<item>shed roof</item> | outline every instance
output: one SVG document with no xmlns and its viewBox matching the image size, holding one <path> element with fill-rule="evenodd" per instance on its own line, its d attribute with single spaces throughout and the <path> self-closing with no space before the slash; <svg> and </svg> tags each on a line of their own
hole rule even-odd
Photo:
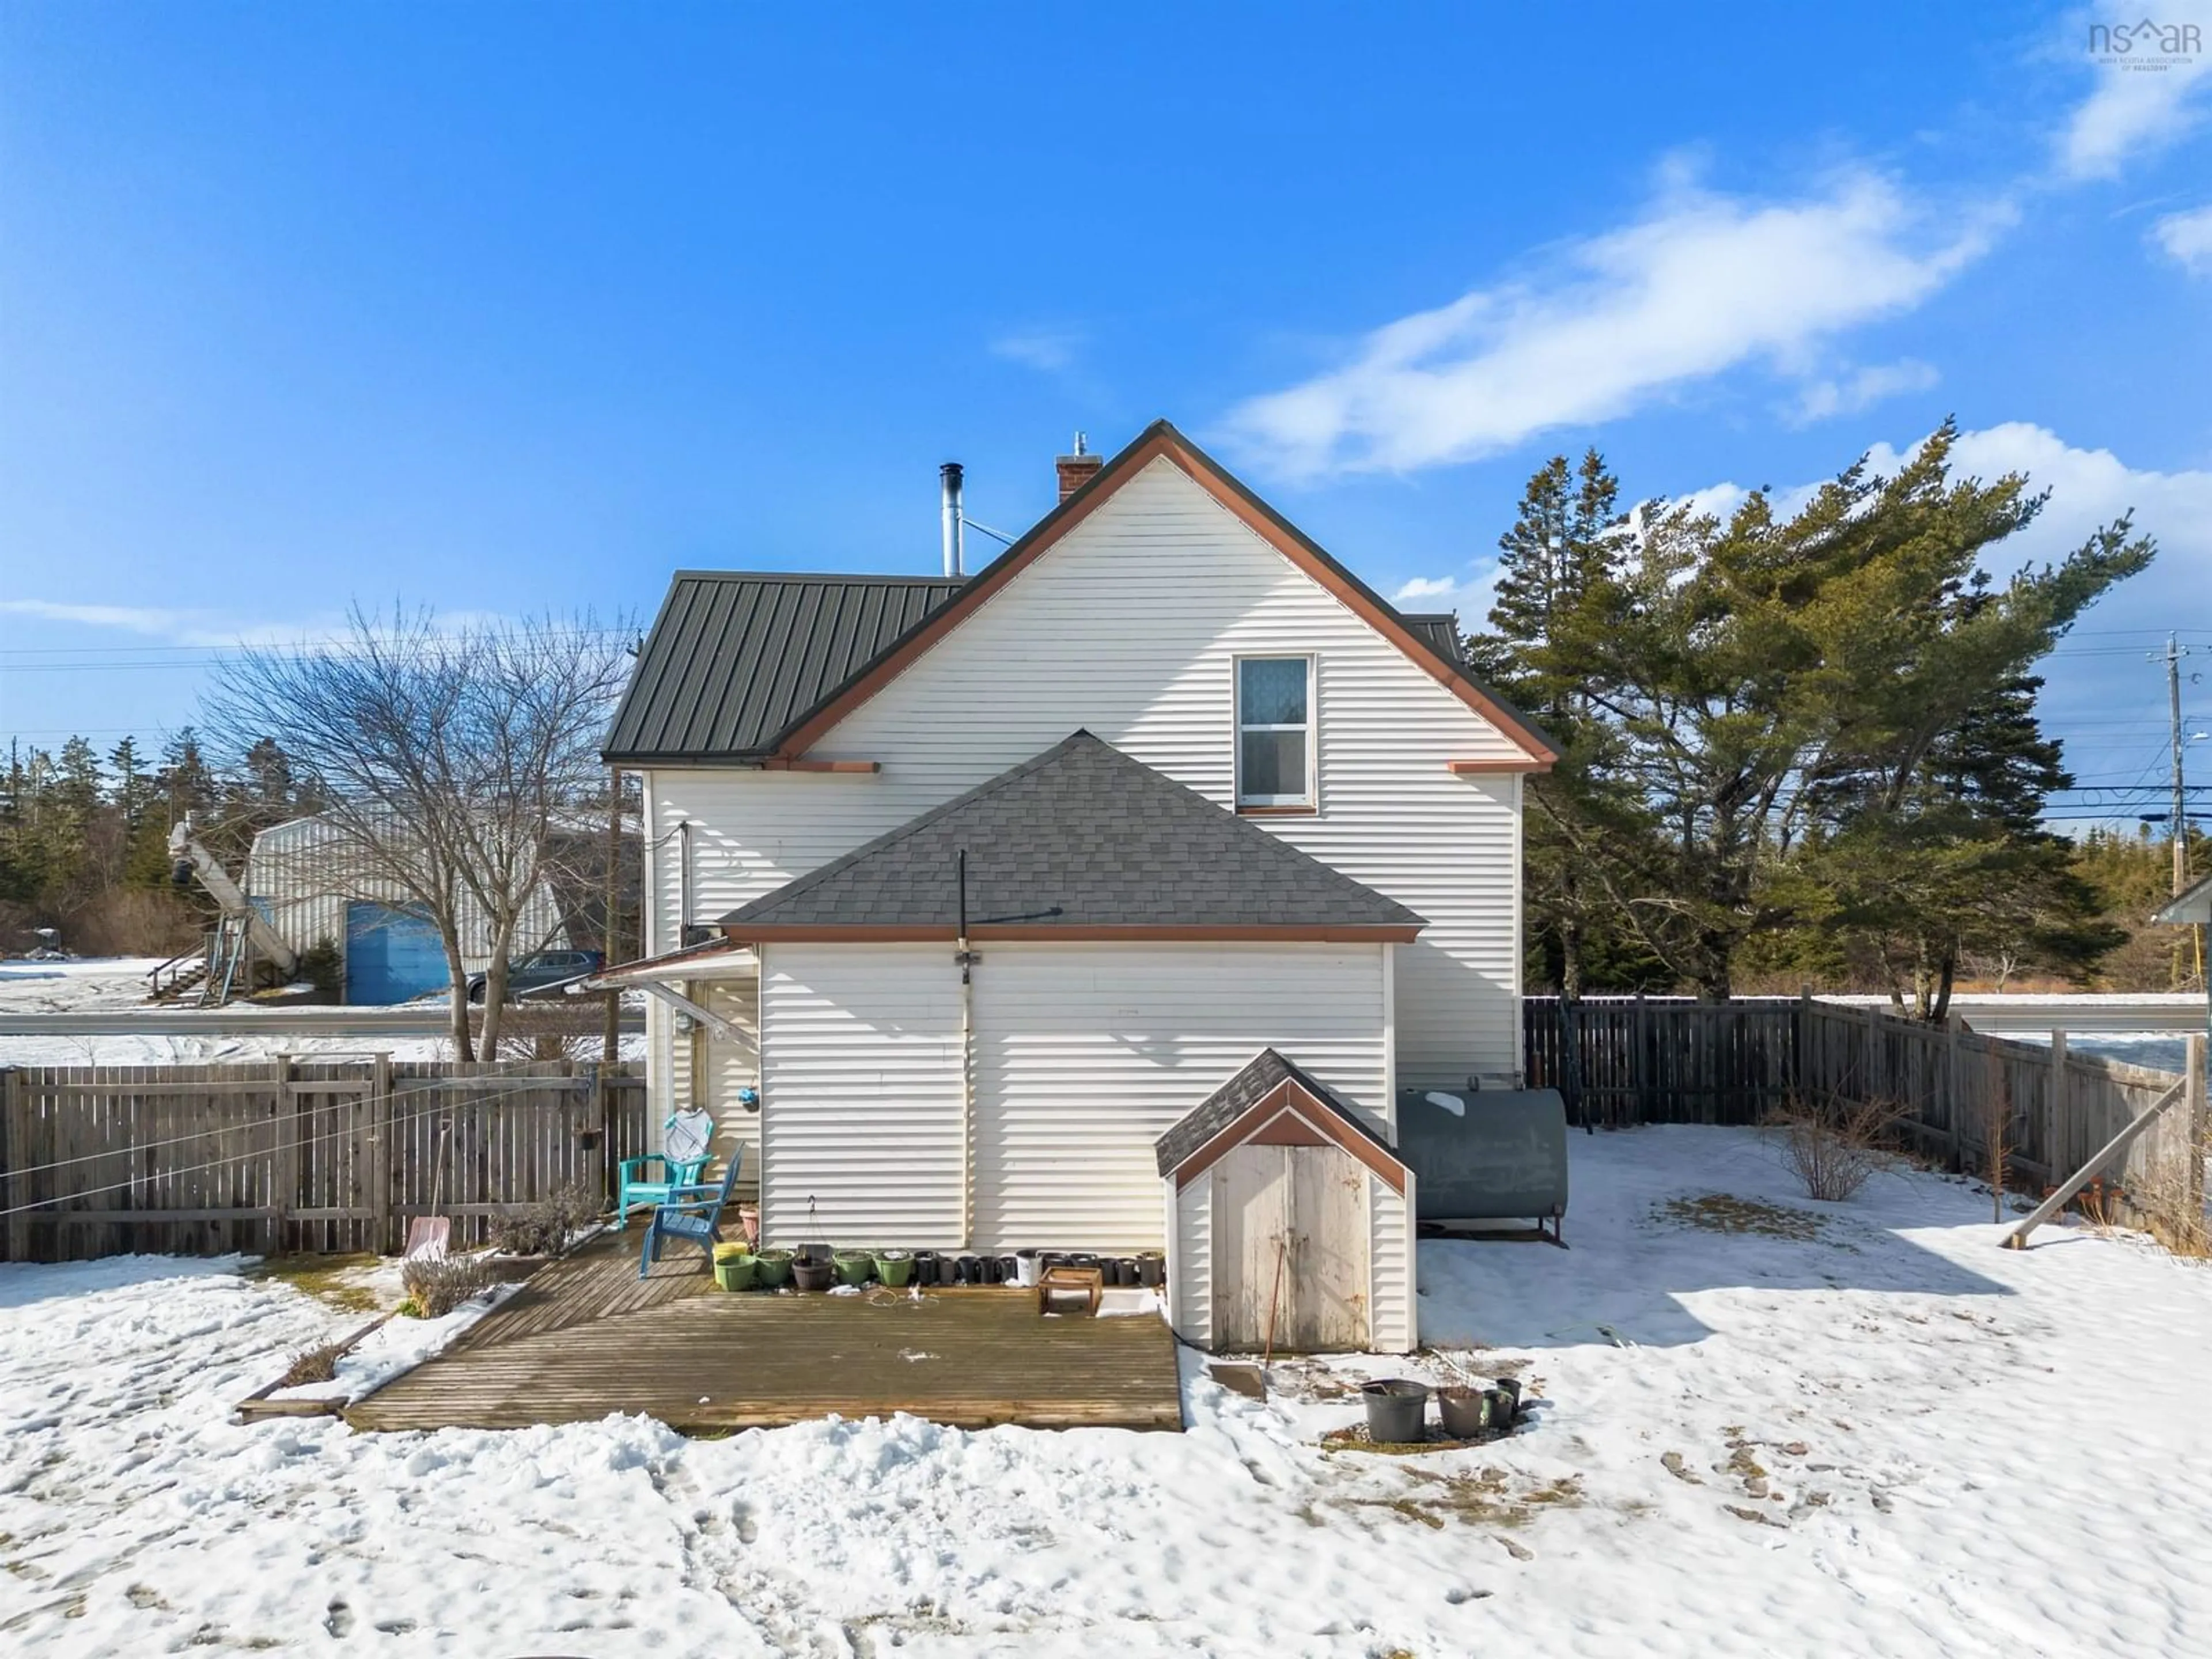
<svg viewBox="0 0 2212 1659">
<path fill-rule="evenodd" d="M 961 579 L 691 570 L 678 572 L 643 647 L 605 743 L 605 756 L 611 763 L 634 763 L 741 760 L 772 753 L 781 735 L 959 591 Z"/>
<path fill-rule="evenodd" d="M 1336 1139 L 1379 1172 L 1385 1163 L 1402 1178 L 1407 1167 L 1387 1141 L 1343 1098 L 1272 1047 L 1267 1048 L 1156 1141 L 1157 1168 L 1163 1177 L 1171 1176 L 1202 1157 L 1206 1165 L 1249 1133 L 1255 1133 L 1276 1115 L 1269 1107 L 1293 1105 L 1289 1091 L 1293 1090 L 1340 1122 L 1316 1124 L 1316 1127 L 1341 1129 Z M 1366 1145 L 1352 1145 L 1347 1135 Z"/>
<path fill-rule="evenodd" d="M 1238 937 L 1409 940 L 1424 923 L 1418 915 L 1083 731 L 1078 731 L 1048 751 L 721 918 L 720 924 L 735 939 L 951 939 L 960 925 L 957 859 L 966 854 L 967 915 L 971 937 L 1106 938 Z"/>
</svg>

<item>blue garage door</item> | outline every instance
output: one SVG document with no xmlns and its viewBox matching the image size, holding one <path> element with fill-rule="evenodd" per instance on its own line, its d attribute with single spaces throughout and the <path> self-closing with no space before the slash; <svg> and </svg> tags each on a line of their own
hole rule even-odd
<svg viewBox="0 0 2212 1659">
<path fill-rule="evenodd" d="M 443 950 L 435 926 L 418 907 L 356 902 L 348 905 L 345 969 L 345 1000 L 349 1004 L 392 1005 L 449 986 L 449 977 Z"/>
</svg>

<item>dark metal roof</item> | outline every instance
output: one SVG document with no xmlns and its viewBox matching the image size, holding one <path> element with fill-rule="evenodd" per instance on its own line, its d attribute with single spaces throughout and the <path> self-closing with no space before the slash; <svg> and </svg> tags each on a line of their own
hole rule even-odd
<svg viewBox="0 0 2212 1659">
<path fill-rule="evenodd" d="M 748 925 L 777 928 L 957 928 L 959 904 L 956 860 L 967 854 L 967 907 L 970 925 L 1009 924 L 1046 929 L 1235 927 L 1365 929 L 1422 926 L 1416 914 L 1080 730 L 1048 751 L 720 919 L 742 940 Z"/>
<path fill-rule="evenodd" d="M 1431 649 L 1465 670 L 1464 650 L 1456 615 L 1453 613 L 1401 613 L 1399 617 L 1416 636 Z"/>
<path fill-rule="evenodd" d="M 951 579 L 684 570 L 678 573 L 641 652 L 606 741 L 605 758 L 623 764 L 744 759 L 771 752 L 778 737 L 951 598 L 964 583 Z"/>
<path fill-rule="evenodd" d="M 1163 1176 L 1169 1175 L 1235 1122 L 1279 1085 L 1286 1081 L 1295 1084 L 1395 1159 L 1398 1155 L 1353 1106 L 1271 1047 L 1264 1049 L 1223 1085 L 1164 1133 L 1155 1144 L 1158 1171 Z"/>
</svg>

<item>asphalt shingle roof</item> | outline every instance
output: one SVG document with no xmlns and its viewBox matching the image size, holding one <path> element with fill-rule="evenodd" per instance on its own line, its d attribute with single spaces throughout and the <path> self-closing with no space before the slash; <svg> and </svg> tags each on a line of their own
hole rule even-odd
<svg viewBox="0 0 2212 1659">
<path fill-rule="evenodd" d="M 606 740 L 605 756 L 611 763 L 742 759 L 771 752 L 778 738 L 957 592 L 965 583 L 953 579 L 686 571 L 678 573 L 641 653 Z"/>
<path fill-rule="evenodd" d="M 1032 928 L 1232 927 L 1344 928 L 1421 926 L 1422 917 L 1080 730 L 1042 755 L 720 919 L 740 939 L 745 927 L 944 927 L 949 935 L 958 921 L 957 856 L 966 854 L 968 915 L 971 926 L 1018 922 Z"/>
<path fill-rule="evenodd" d="M 1397 1154 L 1352 1106 L 1275 1049 L 1267 1048 L 1206 1099 L 1164 1133 L 1155 1144 L 1158 1172 L 1164 1177 L 1236 1121 L 1281 1083 L 1292 1082 L 1342 1117 L 1350 1126 L 1396 1158 Z"/>
</svg>

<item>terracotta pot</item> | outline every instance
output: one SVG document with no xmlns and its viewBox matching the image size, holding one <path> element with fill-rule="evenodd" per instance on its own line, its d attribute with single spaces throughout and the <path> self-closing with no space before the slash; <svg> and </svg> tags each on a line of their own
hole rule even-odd
<svg viewBox="0 0 2212 1659">
<path fill-rule="evenodd" d="M 738 1209 L 740 1226 L 748 1245 L 757 1246 L 760 1234 L 760 1213 L 757 1205 L 740 1205 Z"/>
</svg>

